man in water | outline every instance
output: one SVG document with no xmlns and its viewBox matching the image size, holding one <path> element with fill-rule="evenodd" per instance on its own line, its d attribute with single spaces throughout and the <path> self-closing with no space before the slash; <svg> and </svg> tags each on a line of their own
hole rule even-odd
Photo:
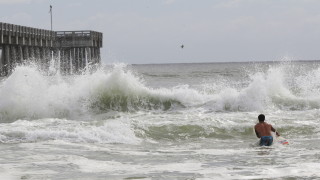
<svg viewBox="0 0 320 180">
<path fill-rule="evenodd" d="M 268 146 L 272 145 L 273 141 L 273 137 L 271 133 L 271 131 L 276 133 L 277 136 L 281 136 L 280 135 L 272 126 L 272 125 L 269 124 L 265 122 L 264 123 L 265 117 L 263 114 L 258 115 L 259 123 L 256 124 L 254 128 L 255 128 L 255 132 L 258 138 L 260 138 L 260 146 Z"/>
</svg>

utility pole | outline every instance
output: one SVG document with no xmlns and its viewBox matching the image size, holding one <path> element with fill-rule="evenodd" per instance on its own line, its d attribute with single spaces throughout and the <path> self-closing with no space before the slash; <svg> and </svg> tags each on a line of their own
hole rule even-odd
<svg viewBox="0 0 320 180">
<path fill-rule="evenodd" d="M 52 25 L 52 5 L 50 5 L 50 11 L 49 12 L 51 16 L 51 32 L 53 30 Z"/>
</svg>

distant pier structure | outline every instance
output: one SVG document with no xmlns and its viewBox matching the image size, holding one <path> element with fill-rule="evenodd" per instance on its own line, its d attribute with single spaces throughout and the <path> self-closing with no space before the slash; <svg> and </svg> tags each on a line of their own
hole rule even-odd
<svg viewBox="0 0 320 180">
<path fill-rule="evenodd" d="M 22 26 L 0 22 L 0 76 L 6 76 L 10 74 L 16 65 L 27 63 L 36 63 L 43 71 L 49 71 L 50 66 L 54 63 L 56 68 L 57 66 L 62 74 L 78 74 L 82 72 L 87 68 L 98 64 L 101 62 L 100 48 L 102 48 L 102 44 L 103 34 L 95 31 L 53 31 Z"/>
</svg>

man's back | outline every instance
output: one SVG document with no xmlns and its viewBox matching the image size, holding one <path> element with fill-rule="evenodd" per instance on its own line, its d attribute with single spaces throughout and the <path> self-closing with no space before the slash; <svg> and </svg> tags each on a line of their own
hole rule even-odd
<svg viewBox="0 0 320 180">
<path fill-rule="evenodd" d="M 273 127 L 269 124 L 264 122 L 260 122 L 255 125 L 255 130 L 257 134 L 257 135 L 259 138 L 263 136 L 272 136 L 271 133 L 271 131 L 274 131 Z"/>
</svg>

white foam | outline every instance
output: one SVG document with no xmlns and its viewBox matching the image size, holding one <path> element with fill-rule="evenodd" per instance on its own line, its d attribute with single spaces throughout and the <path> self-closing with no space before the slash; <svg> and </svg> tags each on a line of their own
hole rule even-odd
<svg viewBox="0 0 320 180">
<path fill-rule="evenodd" d="M 185 104 L 203 103 L 205 97 L 196 91 L 187 87 L 179 87 L 172 89 L 154 89 L 146 87 L 138 76 L 133 75 L 131 71 L 125 69 L 125 65 L 121 64 L 113 67 L 110 72 L 105 72 L 100 70 L 92 74 L 88 74 L 79 76 L 63 77 L 59 75 L 53 76 L 44 76 L 34 66 L 21 66 L 16 68 L 11 76 L 1 82 L 0 87 L 0 118 L 3 121 L 12 121 L 21 118 L 32 119 L 50 117 L 72 117 L 90 113 L 94 106 L 100 107 L 105 112 L 112 110 L 112 108 L 121 108 L 121 99 L 126 101 L 128 108 L 133 110 L 141 107 L 134 107 L 134 103 L 143 103 L 152 105 L 153 98 L 160 103 L 171 100 L 177 100 Z M 106 98 L 110 102 L 104 102 Z"/>
<path fill-rule="evenodd" d="M 141 142 L 135 135 L 129 121 L 124 119 L 113 120 L 105 121 L 104 123 L 94 124 L 86 122 L 82 122 L 69 120 L 57 119 L 39 119 L 41 120 L 27 121 L 20 120 L 10 124 L 0 124 L 0 132 L 1 136 L 0 141 L 4 143 L 8 143 L 13 142 L 13 143 L 24 142 L 32 142 L 52 140 L 63 140 L 69 142 L 78 142 L 101 143 L 118 143 L 133 144 Z"/>
<path fill-rule="evenodd" d="M 319 99 L 320 95 L 318 88 L 320 85 L 316 80 L 319 75 L 320 78 L 320 69 L 314 70 L 306 75 L 304 74 L 298 77 L 291 75 L 294 67 L 287 65 L 281 65 L 276 67 L 270 66 L 266 72 L 262 71 L 250 74 L 250 80 L 247 86 L 243 88 L 231 87 L 226 82 L 218 84 L 212 84 L 212 86 L 223 86 L 221 87 L 214 87 L 210 88 L 208 84 L 204 84 L 204 89 L 218 89 L 213 96 L 215 98 L 209 98 L 210 102 L 207 104 L 216 110 L 245 111 L 259 111 L 271 109 L 276 110 L 280 108 L 287 109 L 300 109 L 319 108 L 320 106 Z M 242 81 L 246 81 L 244 78 Z"/>
<path fill-rule="evenodd" d="M 51 117 L 62 118 L 82 117 L 97 112 L 107 112 L 113 110 L 122 111 L 124 110 L 133 111 L 150 108 L 161 109 L 167 101 L 172 104 L 169 108 L 173 109 L 180 103 L 186 107 L 196 107 L 203 106 L 215 111 L 255 111 L 285 109 L 305 109 L 320 108 L 320 94 L 318 90 L 319 83 L 313 77 L 320 77 L 320 69 L 316 69 L 309 73 L 300 75 L 297 79 L 291 77 L 287 66 L 271 67 L 265 72 L 251 73 L 248 85 L 243 87 L 232 87 L 225 81 L 222 83 L 213 83 L 212 86 L 222 86 L 209 88 L 208 84 L 204 84 L 204 89 L 216 89 L 213 91 L 204 91 L 200 89 L 194 89 L 187 85 L 180 85 L 173 88 L 154 88 L 148 87 L 143 83 L 143 79 L 136 75 L 123 64 L 116 64 L 108 71 L 99 70 L 92 74 L 87 74 L 76 76 L 62 77 L 58 75 L 54 76 L 44 76 L 34 66 L 20 66 L 16 68 L 12 75 L 5 79 L 0 84 L 0 118 L 2 122 L 7 121 L 11 122 L 18 119 L 31 119 Z M 240 81 L 248 81 L 248 79 L 244 79 Z"/>
<path fill-rule="evenodd" d="M 21 178 L 16 175 L 12 175 L 11 173 L 4 172 L 0 172 L 0 175 L 1 179 L 8 180 L 18 180 Z"/>
<path fill-rule="evenodd" d="M 147 164 L 132 164 L 122 163 L 114 161 L 104 161 L 94 160 L 83 157 L 76 156 L 72 156 L 68 158 L 68 162 L 75 164 L 79 167 L 81 171 L 85 172 L 96 173 L 103 172 L 107 172 L 114 175 L 133 174 L 147 174 L 150 172 L 176 172 L 180 171 L 183 172 L 196 173 L 203 168 L 201 168 L 201 163 L 191 162 L 178 163 L 162 164 L 158 164 L 155 166 Z"/>
</svg>

